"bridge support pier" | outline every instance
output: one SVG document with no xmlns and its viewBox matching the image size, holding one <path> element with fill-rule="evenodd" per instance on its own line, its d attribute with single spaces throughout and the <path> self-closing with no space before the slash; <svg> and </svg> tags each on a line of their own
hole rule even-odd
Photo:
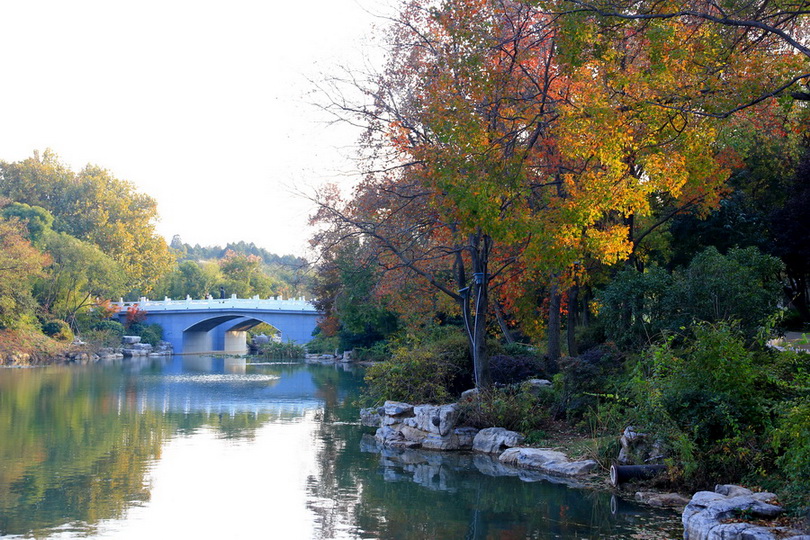
<svg viewBox="0 0 810 540">
<path fill-rule="evenodd" d="M 183 339 L 181 343 L 182 353 L 208 353 L 215 350 L 214 347 L 213 332 L 209 331 L 185 331 L 183 334 Z"/>
<path fill-rule="evenodd" d="M 247 339 L 247 331 L 226 331 L 224 334 L 224 346 L 223 348 L 225 353 L 234 354 L 245 354 L 248 352 Z"/>
</svg>

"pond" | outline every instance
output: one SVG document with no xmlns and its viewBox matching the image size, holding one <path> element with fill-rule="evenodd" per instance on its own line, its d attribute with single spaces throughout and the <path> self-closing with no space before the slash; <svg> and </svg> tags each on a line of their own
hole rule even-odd
<svg viewBox="0 0 810 540">
<path fill-rule="evenodd" d="M 454 538 L 681 538 L 678 514 L 658 513 L 599 491 L 580 489 L 525 474 L 499 477 L 498 461 L 479 455 L 381 450 L 360 425 L 355 401 L 363 385 L 362 371 L 333 365 L 314 365 L 301 362 L 262 362 L 254 359 L 179 356 L 168 359 L 129 360 L 106 365 L 0 369 L 0 535 L 7 537 L 66 538 L 280 538 L 291 539 L 374 538 L 396 539 Z"/>
</svg>

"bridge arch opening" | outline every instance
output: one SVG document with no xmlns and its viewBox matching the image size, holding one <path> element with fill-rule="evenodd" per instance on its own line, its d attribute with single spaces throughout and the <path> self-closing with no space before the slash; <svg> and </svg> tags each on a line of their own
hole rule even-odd
<svg viewBox="0 0 810 540">
<path fill-rule="evenodd" d="M 183 330 L 183 353 L 195 353 L 219 351 L 231 354 L 244 354 L 248 352 L 247 333 L 250 329 L 262 324 L 266 324 L 276 330 L 281 339 L 285 340 L 285 332 L 272 317 L 227 315 L 222 315 L 200 321 Z"/>
</svg>

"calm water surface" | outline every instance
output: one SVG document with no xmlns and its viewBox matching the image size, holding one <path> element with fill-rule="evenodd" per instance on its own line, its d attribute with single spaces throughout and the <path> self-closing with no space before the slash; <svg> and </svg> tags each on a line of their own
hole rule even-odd
<svg viewBox="0 0 810 540">
<path fill-rule="evenodd" d="M 358 411 L 353 402 L 362 386 L 362 373 L 328 365 L 310 365 L 300 362 L 259 364 L 251 360 L 185 356 L 162 360 L 129 361 L 107 366 L 0 369 L 0 536 L 47 538 L 218 538 L 297 538 L 474 539 L 531 538 L 680 538 L 677 514 L 656 514 L 605 493 L 578 489 L 505 469 L 489 457 L 412 451 L 381 451 L 357 423 Z"/>
</svg>

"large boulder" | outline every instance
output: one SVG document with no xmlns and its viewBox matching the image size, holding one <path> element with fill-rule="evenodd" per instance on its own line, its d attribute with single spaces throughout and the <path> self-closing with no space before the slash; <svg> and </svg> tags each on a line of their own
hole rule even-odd
<svg viewBox="0 0 810 540">
<path fill-rule="evenodd" d="M 781 507 L 773 503 L 776 496 L 772 493 L 756 493 L 740 486 L 728 485 L 718 485 L 714 492 L 704 491 L 695 493 L 683 512 L 684 540 L 754 540 L 801 539 L 799 532 L 782 527 L 771 527 L 745 522 L 741 518 L 773 518 L 779 516 L 783 511 Z"/>
<path fill-rule="evenodd" d="M 521 445 L 525 438 L 519 433 L 498 427 L 481 429 L 475 436 L 472 448 L 474 451 L 486 453 L 499 453 L 506 448 L 510 448 Z"/>
<path fill-rule="evenodd" d="M 660 463 L 665 456 L 658 442 L 650 440 L 647 434 L 639 432 L 632 426 L 628 426 L 623 432 L 619 440 L 621 448 L 617 461 L 620 465 L 647 464 Z"/>
<path fill-rule="evenodd" d="M 435 434 L 443 437 L 449 435 L 455 427 L 459 416 L 459 412 L 456 404 L 449 404 L 445 405 L 418 405 L 413 408 L 414 417 L 406 418 L 403 422 L 404 424 L 421 430 L 427 432 Z"/>
<path fill-rule="evenodd" d="M 414 407 L 410 404 L 402 402 L 390 401 L 386 401 L 383 406 L 384 411 L 383 412 L 386 416 L 403 418 L 413 416 Z"/>
<path fill-rule="evenodd" d="M 381 407 L 372 407 L 368 408 L 364 408 L 360 410 L 360 422 L 362 426 L 369 427 L 380 427 L 382 424 L 382 418 L 381 413 L 384 409 Z"/>
<path fill-rule="evenodd" d="M 642 492 L 636 492 L 634 497 L 637 502 L 651 506 L 665 508 L 670 508 L 683 509 L 690 501 L 690 499 L 677 493 Z"/>
<path fill-rule="evenodd" d="M 447 451 L 454 450 L 468 450 L 472 448 L 474 438 L 478 431 L 476 428 L 455 428 L 453 432 L 443 436 L 435 433 L 430 433 L 421 441 L 423 449 Z"/>
<path fill-rule="evenodd" d="M 541 471 L 548 474 L 563 476 L 580 476 L 590 473 L 599 466 L 595 460 L 572 461 L 563 453 L 555 450 L 535 448 L 511 448 L 504 451 L 499 458 L 501 462 L 513 466 Z"/>
</svg>

